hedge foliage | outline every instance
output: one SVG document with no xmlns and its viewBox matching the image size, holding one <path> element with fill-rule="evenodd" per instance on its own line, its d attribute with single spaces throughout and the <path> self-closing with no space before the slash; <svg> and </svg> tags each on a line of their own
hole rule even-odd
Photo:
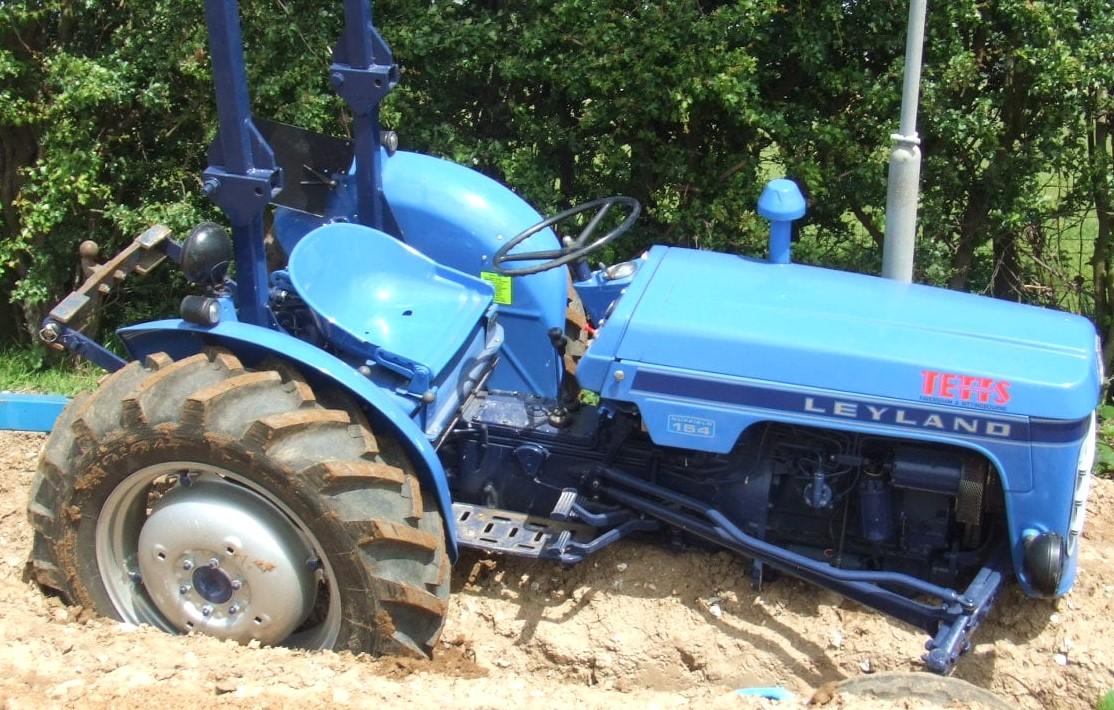
<svg viewBox="0 0 1114 710">
<path fill-rule="evenodd" d="M 403 69 L 403 83 L 384 106 L 384 124 L 400 132 L 403 147 L 447 156 L 505 181 L 545 212 L 608 193 L 629 193 L 644 202 L 647 214 L 627 251 L 658 241 L 758 254 L 767 229 L 752 208 L 765 180 L 786 172 L 806 186 L 812 206 L 796 258 L 848 269 L 878 271 L 884 217 L 886 164 L 899 109 L 907 4 L 893 0 L 668 0 L 553 0 L 543 3 L 502 0 L 384 0 L 375 4 L 377 21 Z M 919 128 L 925 153 L 917 278 L 922 281 L 1075 310 L 1094 317 L 1109 344 L 1114 296 L 1111 239 L 1111 121 L 1114 78 L 1114 18 L 1107 1 L 958 0 L 930 5 Z M 4 338 L 26 338 L 48 304 L 71 288 L 77 273 L 76 245 L 89 238 L 111 252 L 153 220 L 181 230 L 215 214 L 200 196 L 198 176 L 215 125 L 201 0 L 101 1 L 25 0 L 0 4 L 0 292 L 7 294 L 0 321 Z M 341 135 L 348 129 L 342 104 L 326 85 L 326 66 L 342 20 L 338 0 L 244 0 L 241 5 L 256 114 Z M 108 325 L 172 308 L 165 281 L 133 286 L 106 310 Z"/>
</svg>

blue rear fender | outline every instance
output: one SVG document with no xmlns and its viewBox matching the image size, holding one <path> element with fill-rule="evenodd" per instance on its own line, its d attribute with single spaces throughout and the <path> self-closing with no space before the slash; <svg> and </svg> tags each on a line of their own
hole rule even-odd
<svg viewBox="0 0 1114 710">
<path fill-rule="evenodd" d="M 452 514 L 452 502 L 444 469 L 431 444 L 400 401 L 362 376 L 349 365 L 320 348 L 278 331 L 230 320 L 209 328 L 199 327 L 182 320 L 175 319 L 138 324 L 117 331 L 133 359 L 140 359 L 157 352 L 164 352 L 175 358 L 187 357 L 211 346 L 226 347 L 250 366 L 270 357 L 278 357 L 296 366 L 314 387 L 335 386 L 344 390 L 358 402 L 377 431 L 387 431 L 395 436 L 408 453 L 426 493 L 435 495 L 444 520 L 446 547 L 453 562 L 457 557 L 455 520 Z"/>
</svg>

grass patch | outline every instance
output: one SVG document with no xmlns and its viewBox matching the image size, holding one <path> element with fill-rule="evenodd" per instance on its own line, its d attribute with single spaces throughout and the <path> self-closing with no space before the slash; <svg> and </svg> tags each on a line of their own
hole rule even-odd
<svg viewBox="0 0 1114 710">
<path fill-rule="evenodd" d="M 72 395 L 94 388 L 99 379 L 105 374 L 103 370 L 85 362 L 77 365 L 48 364 L 40 353 L 30 349 L 0 349 L 0 391 Z"/>
<path fill-rule="evenodd" d="M 1096 706 L 1098 710 L 1114 710 L 1114 690 L 1109 691 L 1100 698 Z"/>
</svg>

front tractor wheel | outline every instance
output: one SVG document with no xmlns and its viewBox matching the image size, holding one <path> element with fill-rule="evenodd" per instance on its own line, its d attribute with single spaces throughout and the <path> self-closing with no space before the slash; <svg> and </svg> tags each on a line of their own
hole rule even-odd
<svg viewBox="0 0 1114 710">
<path fill-rule="evenodd" d="M 131 364 L 106 379 L 95 393 L 72 403 L 59 420 L 45 447 L 33 485 L 29 510 L 36 537 L 27 570 L 31 578 L 70 601 L 121 620 L 178 633 L 198 632 L 226 639 L 313 648 L 429 656 L 441 630 L 450 580 L 441 519 L 433 500 L 425 502 L 411 467 L 394 440 L 373 434 L 358 408 L 342 398 L 327 409 L 295 371 L 285 367 L 249 372 L 227 351 L 211 351 L 178 361 L 159 355 Z"/>
</svg>

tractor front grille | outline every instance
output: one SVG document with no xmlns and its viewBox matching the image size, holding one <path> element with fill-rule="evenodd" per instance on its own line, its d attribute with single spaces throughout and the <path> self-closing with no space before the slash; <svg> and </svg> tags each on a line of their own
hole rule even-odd
<svg viewBox="0 0 1114 710">
<path fill-rule="evenodd" d="M 1070 556 L 1075 553 L 1085 520 L 1086 512 L 1086 504 L 1092 483 L 1093 471 L 1096 455 L 1096 442 L 1097 428 L 1096 417 L 1092 413 L 1090 426 L 1080 451 L 1077 466 L 1077 471 L 1068 536 L 1068 552 Z"/>
</svg>

